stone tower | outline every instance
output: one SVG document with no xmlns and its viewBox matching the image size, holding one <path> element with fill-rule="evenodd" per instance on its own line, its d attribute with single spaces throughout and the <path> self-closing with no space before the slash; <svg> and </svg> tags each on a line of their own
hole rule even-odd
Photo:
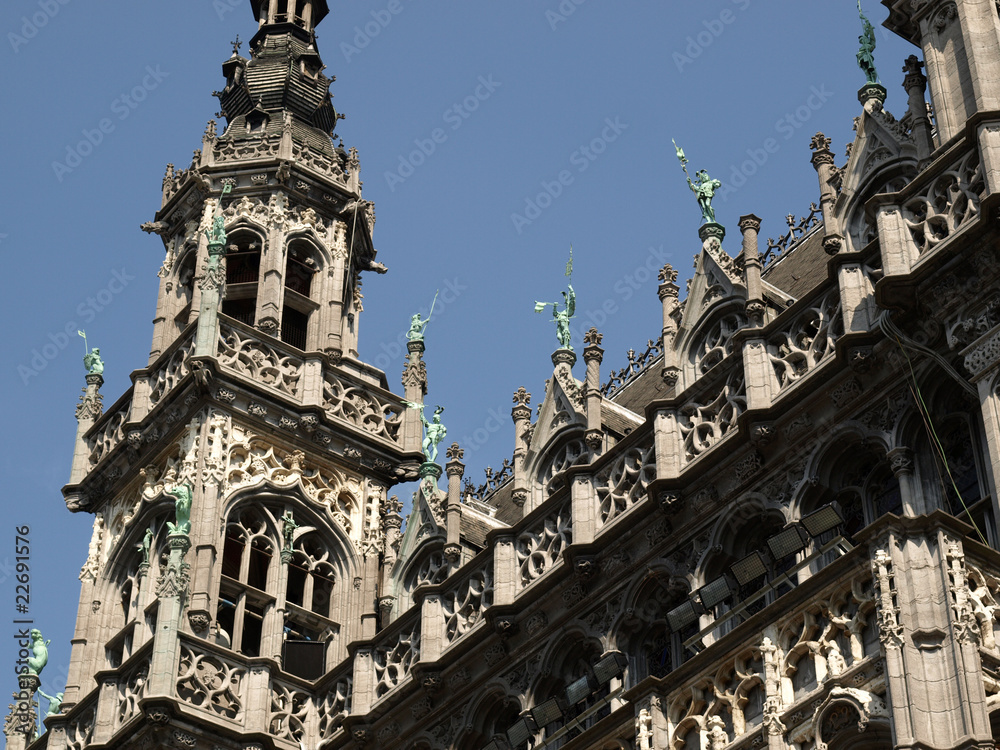
<svg viewBox="0 0 1000 750">
<path fill-rule="evenodd" d="M 388 388 L 384 374 L 357 359 L 362 272 L 387 270 L 375 261 L 373 204 L 362 199 L 358 154 L 333 139 L 338 118 L 313 31 L 328 13 L 327 0 L 251 0 L 259 25 L 246 58 L 237 46 L 222 67 L 226 85 L 217 93 L 226 125 L 223 133 L 212 119 L 188 169 L 166 168 L 160 210 L 142 229 L 160 236 L 165 247 L 148 366 L 132 373 L 133 386 L 105 410 L 101 399 L 102 367 L 91 367 L 77 414 L 79 425 L 71 478 L 63 493 L 69 510 L 95 515 L 89 557 L 80 575 L 81 592 L 63 711 L 44 737 L 54 746 L 78 748 L 108 742 L 120 747 L 147 746 L 157 728 L 185 744 L 230 733 L 234 721 L 250 720 L 244 731 L 267 733 L 271 673 L 286 675 L 290 697 L 296 680 L 317 678 L 348 658 L 347 644 L 375 635 L 383 559 L 397 544 L 401 508 L 386 492 L 401 479 L 416 478 L 421 459 L 419 429 L 404 440 L 404 405 Z M 330 718 L 349 708 L 350 674 L 330 686 Z M 30 736 L 11 730 L 7 747 L 23 747 Z M 296 723 L 294 698 L 288 698 L 286 725 Z"/>
</svg>

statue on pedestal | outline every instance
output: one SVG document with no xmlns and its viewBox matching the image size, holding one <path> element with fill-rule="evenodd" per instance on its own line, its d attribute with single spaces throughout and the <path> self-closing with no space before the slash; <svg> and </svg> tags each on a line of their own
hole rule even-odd
<svg viewBox="0 0 1000 750">
<path fill-rule="evenodd" d="M 860 48 L 856 56 L 859 67 L 865 73 L 868 84 L 878 84 L 879 80 L 876 69 L 873 53 L 876 47 L 876 40 L 874 28 L 869 20 L 863 13 L 860 0 L 858 0 L 858 11 L 863 24 L 863 33 L 859 38 Z"/>
<path fill-rule="evenodd" d="M 447 430 L 441 421 L 441 415 L 444 410 L 441 406 L 436 407 L 432 418 L 429 422 L 424 415 L 425 405 L 404 401 L 403 403 L 409 408 L 418 409 L 425 432 L 422 447 L 427 463 L 435 463 L 438 452 L 438 447 L 447 434 Z"/>
<path fill-rule="evenodd" d="M 716 223 L 716 218 L 712 202 L 716 190 L 723 186 L 721 181 L 710 177 L 706 170 L 698 170 L 695 175 L 696 180 L 692 181 L 686 167 L 688 160 L 683 151 L 674 141 L 675 150 L 679 161 L 686 176 L 689 187 L 695 194 L 701 210 L 703 223 Z"/>
</svg>

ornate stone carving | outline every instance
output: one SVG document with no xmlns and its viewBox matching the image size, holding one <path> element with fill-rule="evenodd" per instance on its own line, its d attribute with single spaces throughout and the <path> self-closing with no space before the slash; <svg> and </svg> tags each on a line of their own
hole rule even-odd
<svg viewBox="0 0 1000 750">
<path fill-rule="evenodd" d="M 878 621 L 880 640 L 886 649 L 898 649 L 902 647 L 902 641 L 903 629 L 898 620 L 899 609 L 894 602 L 893 564 L 890 550 L 876 548 L 872 561 L 872 568 L 874 584 L 878 603 Z"/>
</svg>

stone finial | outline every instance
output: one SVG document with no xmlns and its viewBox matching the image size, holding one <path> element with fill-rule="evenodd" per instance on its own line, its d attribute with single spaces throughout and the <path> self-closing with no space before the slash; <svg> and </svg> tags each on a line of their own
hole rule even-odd
<svg viewBox="0 0 1000 750">
<path fill-rule="evenodd" d="M 584 340 L 585 344 L 595 346 L 601 346 L 603 339 L 603 334 L 599 333 L 596 327 L 591 327 L 588 332 L 584 336 Z"/>
<path fill-rule="evenodd" d="M 207 122 L 206 129 L 204 135 L 205 139 L 213 139 L 217 137 L 217 125 L 215 119 L 211 119 Z"/>
<path fill-rule="evenodd" d="M 821 132 L 817 132 L 810 141 L 810 149 L 814 152 L 811 158 L 811 162 L 815 169 L 819 170 L 821 166 L 834 165 L 834 154 L 830 148 L 832 140 Z"/>
<path fill-rule="evenodd" d="M 515 406 L 530 406 L 531 402 L 531 394 L 522 386 L 514 393 L 513 402 Z"/>
<path fill-rule="evenodd" d="M 448 459 L 458 461 L 464 459 L 464 450 L 460 448 L 458 442 L 453 442 L 451 446 L 446 451 L 446 455 Z"/>
<path fill-rule="evenodd" d="M 678 272 L 668 263 L 663 266 L 658 273 L 658 279 L 661 284 L 675 284 L 678 277 Z"/>
</svg>

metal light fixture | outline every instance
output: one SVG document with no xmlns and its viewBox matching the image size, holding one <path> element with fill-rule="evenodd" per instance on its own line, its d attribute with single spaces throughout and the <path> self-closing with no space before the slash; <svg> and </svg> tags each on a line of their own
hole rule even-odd
<svg viewBox="0 0 1000 750">
<path fill-rule="evenodd" d="M 621 652 L 614 651 L 604 656 L 594 665 L 593 669 L 594 675 L 599 684 L 603 685 L 609 682 L 613 679 L 623 674 L 627 665 L 627 660 Z"/>
<path fill-rule="evenodd" d="M 667 618 L 670 629 L 675 632 L 680 632 L 697 621 L 700 613 L 695 603 L 688 598 L 683 603 L 671 610 L 667 614 Z"/>
<path fill-rule="evenodd" d="M 801 518 L 800 522 L 805 529 L 811 536 L 816 537 L 834 529 L 843 523 L 844 519 L 834 505 L 828 504 Z"/>
<path fill-rule="evenodd" d="M 594 689 L 590 682 L 589 675 L 585 675 L 569 685 L 566 689 L 566 700 L 569 705 L 574 705 L 590 696 Z"/>
<path fill-rule="evenodd" d="M 736 591 L 729 576 L 723 575 L 711 581 L 697 591 L 698 597 L 705 608 L 710 610 L 730 597 Z"/>
<path fill-rule="evenodd" d="M 483 750 L 510 750 L 510 746 L 506 738 L 502 735 L 496 735 L 488 745 L 483 748 Z"/>
<path fill-rule="evenodd" d="M 805 550 L 810 542 L 810 536 L 803 527 L 798 524 L 792 524 L 781 531 L 767 539 L 766 543 L 774 560 L 780 560 Z"/>
<path fill-rule="evenodd" d="M 530 714 L 521 718 L 512 726 L 507 730 L 506 735 L 511 747 L 516 748 L 527 743 L 531 739 L 533 738 L 538 729 Z"/>
<path fill-rule="evenodd" d="M 761 551 L 756 551 L 730 566 L 730 570 L 741 587 L 767 574 L 768 570 L 767 562 Z"/>
<path fill-rule="evenodd" d="M 534 724 L 539 728 L 543 728 L 556 721 L 562 718 L 564 712 L 559 700 L 554 697 L 531 709 L 530 712 Z"/>
</svg>

